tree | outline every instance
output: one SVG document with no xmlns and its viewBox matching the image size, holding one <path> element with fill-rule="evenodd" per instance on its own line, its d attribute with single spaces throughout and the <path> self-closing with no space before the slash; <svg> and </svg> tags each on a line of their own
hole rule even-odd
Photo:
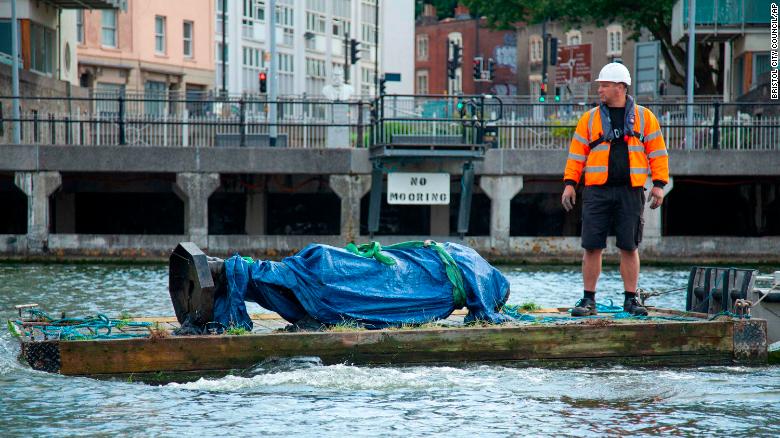
<svg viewBox="0 0 780 438">
<path fill-rule="evenodd" d="M 660 41 L 661 52 L 668 70 L 670 83 L 685 88 L 685 68 L 687 61 L 686 38 L 677 44 L 672 44 L 671 33 L 672 9 L 677 0 L 659 0 L 651 4 L 639 5 L 634 1 L 622 0 L 461 0 L 464 4 L 476 10 L 484 11 L 491 26 L 498 28 L 514 28 L 519 23 L 539 23 L 547 19 L 559 22 L 566 26 L 575 27 L 585 24 L 603 25 L 615 21 L 619 22 L 631 33 L 630 38 L 637 40 L 643 28 L 650 32 L 654 39 Z M 711 42 L 697 42 L 695 48 L 694 82 L 696 94 L 719 94 L 723 87 L 723 45 L 717 46 Z M 712 67 L 708 61 L 715 46 L 721 50 L 717 67 Z"/>
</svg>

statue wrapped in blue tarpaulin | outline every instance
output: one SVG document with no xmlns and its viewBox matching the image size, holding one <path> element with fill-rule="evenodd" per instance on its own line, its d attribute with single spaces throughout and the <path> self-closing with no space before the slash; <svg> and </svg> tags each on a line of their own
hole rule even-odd
<svg viewBox="0 0 780 438">
<path fill-rule="evenodd" d="M 224 260 L 205 257 L 202 252 L 193 258 L 188 254 L 181 258 L 182 243 L 171 257 L 171 298 L 182 326 L 194 327 L 196 331 L 205 324 L 216 323 L 223 327 L 253 328 L 244 302 L 250 301 L 278 314 L 292 324 L 308 324 L 333 325 L 345 323 L 355 323 L 367 328 L 380 328 L 405 324 L 420 324 L 446 318 L 455 310 L 466 306 L 469 311 L 465 321 L 481 321 L 501 323 L 512 319 L 499 312 L 509 296 L 509 283 L 502 273 L 492 266 L 471 248 L 454 243 L 439 243 L 431 241 L 414 241 L 383 247 L 375 242 L 359 246 L 351 244 L 344 249 L 322 244 L 311 244 L 297 254 L 279 261 L 256 261 L 236 255 Z M 184 271 L 202 270 L 206 258 L 211 279 L 202 273 Z M 176 261 L 189 258 L 187 268 Z"/>
</svg>

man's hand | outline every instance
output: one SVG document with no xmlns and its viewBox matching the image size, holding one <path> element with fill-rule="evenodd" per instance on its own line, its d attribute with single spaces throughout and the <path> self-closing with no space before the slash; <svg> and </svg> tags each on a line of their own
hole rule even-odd
<svg viewBox="0 0 780 438">
<path fill-rule="evenodd" d="M 567 184 L 564 190 L 562 197 L 562 204 L 564 208 L 567 212 L 573 209 L 576 202 L 576 192 L 573 186 Z"/>
<path fill-rule="evenodd" d="M 652 187 L 650 194 L 650 199 L 649 201 L 651 209 L 655 209 L 662 205 L 664 197 L 664 192 L 663 188 L 659 187 Z"/>
</svg>

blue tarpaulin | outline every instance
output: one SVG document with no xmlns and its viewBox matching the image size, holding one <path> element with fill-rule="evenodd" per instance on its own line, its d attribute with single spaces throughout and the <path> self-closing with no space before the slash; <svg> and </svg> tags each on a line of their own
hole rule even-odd
<svg viewBox="0 0 780 438">
<path fill-rule="evenodd" d="M 294 323 L 309 317 L 323 324 L 359 323 L 371 329 L 406 324 L 420 324 L 448 317 L 455 309 L 465 306 L 470 310 L 465 321 L 481 320 L 496 323 L 510 321 L 509 317 L 498 312 L 509 296 L 509 283 L 502 273 L 492 266 L 471 248 L 453 243 L 438 244 L 438 250 L 427 244 L 382 248 L 379 256 L 370 257 L 323 244 L 311 244 L 298 253 L 280 261 L 249 261 L 237 255 L 225 260 L 226 287 L 215 297 L 214 320 L 225 326 L 252 328 L 252 323 L 246 309 L 245 301 L 254 302 Z M 452 278 L 453 270 L 461 277 L 463 293 L 458 294 Z M 446 259 L 453 260 L 457 269 L 452 268 L 448 275 Z"/>
</svg>

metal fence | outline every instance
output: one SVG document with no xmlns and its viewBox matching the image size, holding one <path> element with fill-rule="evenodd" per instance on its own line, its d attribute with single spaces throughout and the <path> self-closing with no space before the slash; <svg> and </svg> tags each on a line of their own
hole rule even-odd
<svg viewBox="0 0 780 438">
<path fill-rule="evenodd" d="M 595 102 L 534 102 L 527 97 L 387 95 L 375 100 L 340 102 L 298 98 L 271 102 L 257 96 L 232 96 L 220 100 L 206 94 L 186 97 L 167 95 L 163 98 L 146 94 L 96 95 L 90 97 L 22 98 L 21 135 L 23 144 L 116 145 L 187 147 L 264 146 L 274 145 L 296 148 L 361 147 L 392 142 L 394 138 L 459 138 L 466 143 L 490 141 L 495 147 L 511 149 L 567 149 L 580 114 L 595 106 Z M 685 103 L 664 100 L 647 102 L 646 106 L 658 117 L 667 146 L 671 149 L 693 149 L 780 150 L 780 107 L 775 103 L 721 103 L 708 101 L 694 104 L 693 125 L 687 125 Z M 0 100 L 0 120 L 0 135 L 7 143 L 14 119 L 9 118 L 10 96 L 2 96 Z M 692 130 L 693 145 L 685 145 L 687 129 Z M 276 122 L 271 124 L 270 113 L 272 106 L 276 111 Z M 65 107 L 74 108 L 71 112 L 61 111 Z"/>
<path fill-rule="evenodd" d="M 24 111 L 20 117 L 22 143 L 29 144 L 104 145 L 209 147 L 232 146 L 244 147 L 273 145 L 273 139 L 278 140 L 279 146 L 299 148 L 348 147 L 368 147 L 369 106 L 367 102 L 335 102 L 319 100 L 281 100 L 273 102 L 258 98 L 198 99 L 165 99 L 129 96 L 114 97 L 94 96 L 90 98 L 70 98 L 87 103 L 88 109 L 69 113 L 57 112 L 43 113 L 39 110 Z M 2 120 L 3 131 L 9 131 L 15 119 L 6 118 Z M 272 105 L 276 111 L 275 123 L 270 123 L 270 113 Z M 37 103 L 48 98 L 33 98 Z"/>
</svg>

